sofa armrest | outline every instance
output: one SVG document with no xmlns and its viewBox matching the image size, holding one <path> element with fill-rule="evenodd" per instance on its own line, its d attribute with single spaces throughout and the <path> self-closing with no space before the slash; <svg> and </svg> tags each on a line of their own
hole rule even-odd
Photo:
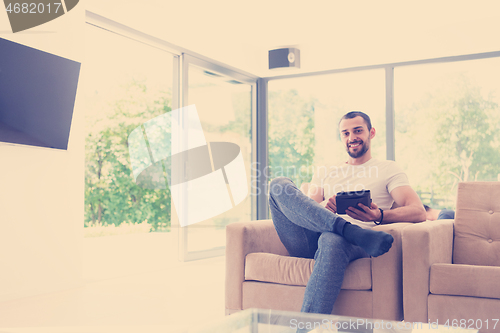
<svg viewBox="0 0 500 333">
<path fill-rule="evenodd" d="M 428 302 L 430 275 L 430 267 L 435 263 L 452 263 L 453 240 L 454 220 L 436 220 L 415 224 L 404 229 L 402 234 L 403 248 L 403 279 L 404 297 L 403 301 L 405 321 L 426 323 L 428 320 Z"/>
<path fill-rule="evenodd" d="M 230 223 L 226 228 L 226 269 L 225 292 L 225 300 L 226 314 L 242 309 L 242 284 L 244 280 L 245 264 L 245 256 L 250 253 L 261 252 L 282 255 L 288 255 L 287 251 L 281 242 L 271 220 L 259 220 L 257 221 Z"/>
<path fill-rule="evenodd" d="M 394 237 L 394 241 L 390 250 L 382 256 L 372 258 L 372 281 L 373 303 L 373 317 L 376 318 L 392 320 L 403 320 L 402 306 L 403 302 L 402 269 L 402 230 L 414 224 L 412 223 L 392 223 L 375 226 L 372 230 L 383 231 L 389 233 Z"/>
</svg>

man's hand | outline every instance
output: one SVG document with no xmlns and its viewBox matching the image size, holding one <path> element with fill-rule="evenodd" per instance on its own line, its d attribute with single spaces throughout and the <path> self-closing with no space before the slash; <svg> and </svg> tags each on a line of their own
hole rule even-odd
<svg viewBox="0 0 500 333">
<path fill-rule="evenodd" d="M 334 196 L 330 197 L 326 203 L 325 208 L 331 211 L 336 214 L 337 213 L 336 200 L 336 195 L 332 195 Z"/>
<path fill-rule="evenodd" d="M 351 217 L 358 220 L 368 222 L 375 221 L 379 221 L 381 217 L 381 213 L 376 204 L 372 202 L 371 204 L 371 208 L 368 207 L 360 203 L 359 202 L 358 207 L 362 209 L 362 211 L 356 208 L 352 207 L 348 207 L 346 210 L 346 214 Z"/>
</svg>

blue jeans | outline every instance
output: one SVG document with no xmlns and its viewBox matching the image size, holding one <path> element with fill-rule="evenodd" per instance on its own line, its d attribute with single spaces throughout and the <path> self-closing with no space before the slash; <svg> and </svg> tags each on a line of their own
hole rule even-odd
<svg viewBox="0 0 500 333">
<path fill-rule="evenodd" d="M 337 215 L 333 213 L 302 193 L 289 178 L 279 177 L 271 181 L 269 200 L 273 222 L 280 239 L 291 256 L 315 259 L 314 268 L 306 287 L 301 312 L 307 312 L 327 314 L 331 314 L 336 299 L 340 291 L 344 276 L 345 269 L 350 262 L 356 259 L 369 256 L 362 248 L 346 241 L 342 236 L 343 227 L 346 221 Z"/>
</svg>

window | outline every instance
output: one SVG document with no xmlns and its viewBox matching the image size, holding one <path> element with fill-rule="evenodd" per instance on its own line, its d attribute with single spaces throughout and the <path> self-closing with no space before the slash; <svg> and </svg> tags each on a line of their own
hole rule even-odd
<svg viewBox="0 0 500 333">
<path fill-rule="evenodd" d="M 500 74 L 500 58 L 492 58 L 479 60 L 403 67 L 395 69 L 395 132 L 396 161 L 408 174 L 410 182 L 424 203 L 434 208 L 453 208 L 455 204 L 455 197 L 458 181 L 491 181 L 500 180 L 500 136 L 498 130 L 500 119 L 500 84 L 497 79 Z"/>
<path fill-rule="evenodd" d="M 82 79 L 86 103 L 86 164 L 85 187 L 85 226 L 100 224 L 106 225 L 139 224 L 142 231 L 170 231 L 170 195 L 168 190 L 144 189 L 136 185 L 132 174 L 127 144 L 127 138 L 131 131 L 146 121 L 171 110 L 173 73 L 173 55 L 166 52 L 139 42 L 90 25 L 86 25 L 86 59 L 82 73 Z"/>
<path fill-rule="evenodd" d="M 186 57 L 186 63 L 188 71 L 187 105 L 195 104 L 200 120 L 206 142 L 229 142 L 239 145 L 246 170 L 248 194 L 244 200 L 222 214 L 202 222 L 196 223 L 183 228 L 181 233 L 184 258 L 188 260 L 209 256 L 222 255 L 225 244 L 225 226 L 233 222 L 251 220 L 252 214 L 252 202 L 250 185 L 252 154 L 252 96 L 255 85 L 251 79 L 244 80 L 231 76 L 225 69 L 192 57 Z M 199 207 L 194 207 L 188 202 L 187 213 L 194 209 L 200 209 L 202 202 Z"/>
</svg>

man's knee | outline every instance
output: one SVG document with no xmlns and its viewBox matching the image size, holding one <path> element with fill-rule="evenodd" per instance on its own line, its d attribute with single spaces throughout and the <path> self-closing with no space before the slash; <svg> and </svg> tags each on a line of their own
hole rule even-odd
<svg viewBox="0 0 500 333">
<path fill-rule="evenodd" d="M 285 177 L 277 177 L 272 180 L 270 184 L 270 196 L 274 196 L 272 197 L 278 196 L 284 193 L 288 195 L 290 191 L 289 187 L 294 186 L 292 181 L 289 178 Z"/>
</svg>

